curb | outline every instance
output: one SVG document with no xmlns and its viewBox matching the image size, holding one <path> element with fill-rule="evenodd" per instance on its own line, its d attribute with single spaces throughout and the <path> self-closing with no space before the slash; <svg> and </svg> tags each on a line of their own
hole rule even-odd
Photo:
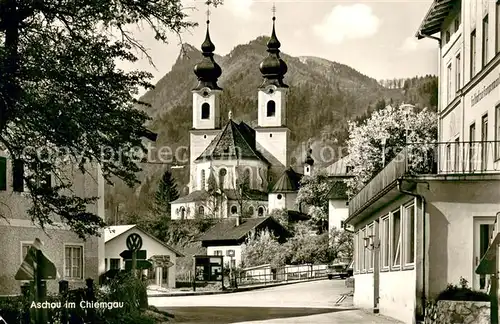
<svg viewBox="0 0 500 324">
<path fill-rule="evenodd" d="M 327 280 L 327 278 L 314 278 L 316 279 L 298 281 L 272 284 L 256 286 L 238 288 L 234 289 L 230 289 L 222 291 L 214 291 L 196 292 L 174 293 L 166 293 L 162 294 L 148 295 L 148 298 L 165 297 L 175 297 L 196 296 L 211 295 L 226 294 L 230 293 L 250 291 L 259 289 L 270 288 L 274 287 L 294 284 L 306 282 L 310 282 L 323 280 Z"/>
</svg>

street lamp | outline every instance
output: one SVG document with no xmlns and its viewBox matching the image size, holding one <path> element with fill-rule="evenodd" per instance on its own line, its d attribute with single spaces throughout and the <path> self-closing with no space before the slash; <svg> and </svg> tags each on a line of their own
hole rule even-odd
<svg viewBox="0 0 500 324">
<path fill-rule="evenodd" d="M 369 236 L 364 238 L 364 248 L 370 250 L 375 250 L 379 248 L 380 246 L 380 241 L 374 237 L 376 236 L 374 235 L 369 235 Z"/>
</svg>

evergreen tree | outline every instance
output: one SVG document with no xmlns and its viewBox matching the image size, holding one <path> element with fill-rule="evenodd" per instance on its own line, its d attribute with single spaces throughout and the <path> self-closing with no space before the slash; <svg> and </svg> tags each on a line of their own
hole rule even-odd
<svg viewBox="0 0 500 324">
<path fill-rule="evenodd" d="M 170 219 L 171 215 L 171 202 L 179 198 L 179 193 L 171 172 L 168 169 L 163 175 L 158 186 L 155 196 L 155 200 L 154 209 L 155 213 L 161 218 L 165 218 L 165 217 Z"/>
</svg>

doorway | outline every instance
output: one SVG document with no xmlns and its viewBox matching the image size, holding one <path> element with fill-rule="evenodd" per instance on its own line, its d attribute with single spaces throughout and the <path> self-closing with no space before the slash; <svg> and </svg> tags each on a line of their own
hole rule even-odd
<svg viewBox="0 0 500 324">
<path fill-rule="evenodd" d="M 474 234 L 473 238 L 474 242 L 473 265 L 473 276 L 472 289 L 477 290 L 483 290 L 483 291 L 487 289 L 487 280 L 486 275 L 479 275 L 475 273 L 475 270 L 479 264 L 482 258 L 486 252 L 491 242 L 491 237 L 494 229 L 495 217 L 474 217 Z"/>
</svg>

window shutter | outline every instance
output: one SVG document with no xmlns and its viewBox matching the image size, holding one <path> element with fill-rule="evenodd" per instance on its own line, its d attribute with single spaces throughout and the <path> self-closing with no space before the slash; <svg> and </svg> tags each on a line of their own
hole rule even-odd
<svg viewBox="0 0 500 324">
<path fill-rule="evenodd" d="M 0 190 L 6 190 L 7 188 L 7 159 L 4 157 L 0 157 Z"/>
<path fill-rule="evenodd" d="M 24 164 L 22 160 L 14 160 L 13 163 L 13 168 L 12 172 L 13 176 L 13 190 L 17 192 L 23 192 L 24 190 Z"/>
</svg>

